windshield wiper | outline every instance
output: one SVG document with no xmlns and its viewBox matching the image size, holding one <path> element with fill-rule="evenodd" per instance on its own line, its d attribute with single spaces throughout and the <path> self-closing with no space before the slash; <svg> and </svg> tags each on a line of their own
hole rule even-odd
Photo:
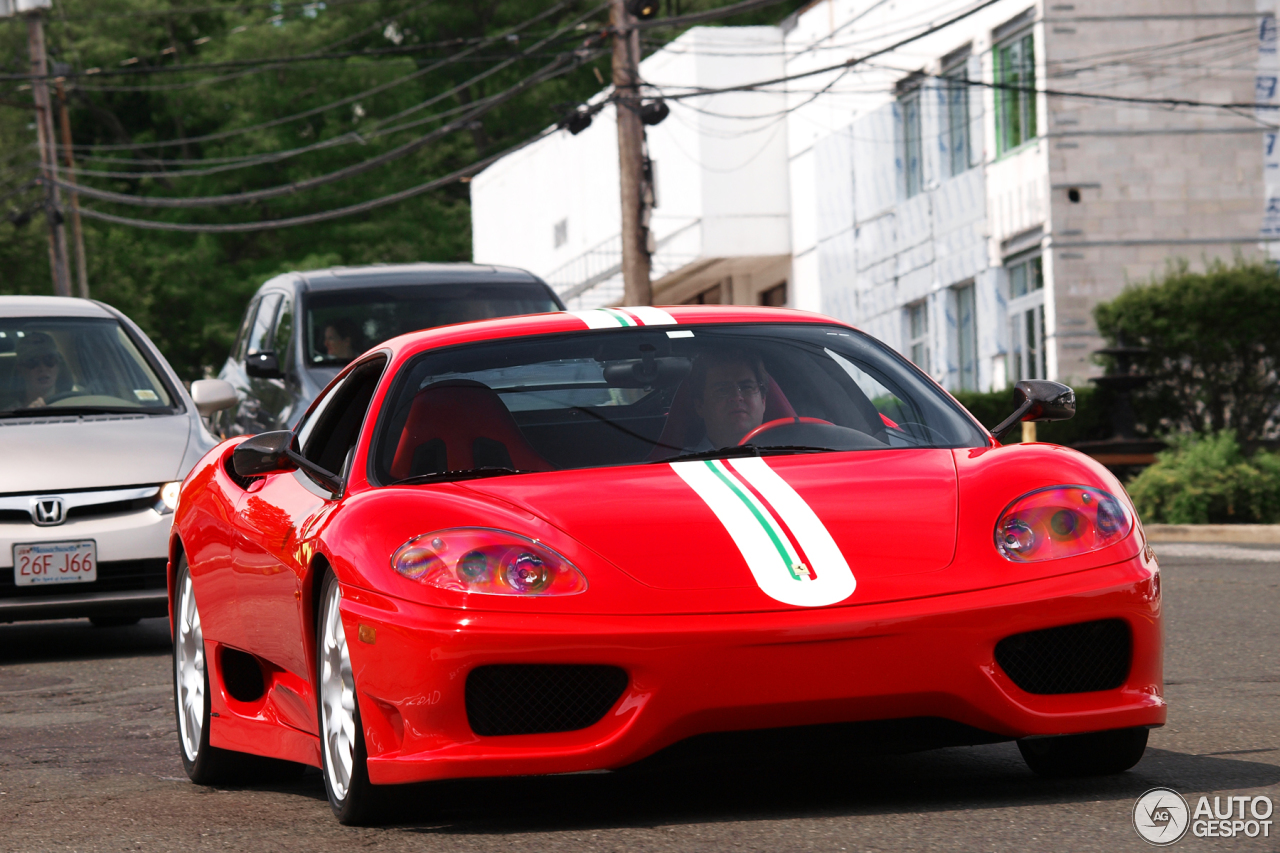
<svg viewBox="0 0 1280 853">
<path fill-rule="evenodd" d="M 23 408 L 0 412 L 0 417 L 17 417 L 46 416 L 55 417 L 72 415 L 76 416 L 102 414 L 173 414 L 172 408 L 150 409 L 138 407 L 72 406 L 44 406 Z"/>
<path fill-rule="evenodd" d="M 413 476 L 394 481 L 388 485 L 408 485 L 447 481 L 532 473 L 536 471 L 497 466 L 484 466 L 475 468 L 445 471 Z"/>
<path fill-rule="evenodd" d="M 810 453 L 834 451 L 836 449 L 821 446 L 787 445 L 758 446 L 749 444 L 685 453 L 664 459 L 658 460 L 650 464 L 709 459 L 751 457 L 787 453 Z"/>
</svg>

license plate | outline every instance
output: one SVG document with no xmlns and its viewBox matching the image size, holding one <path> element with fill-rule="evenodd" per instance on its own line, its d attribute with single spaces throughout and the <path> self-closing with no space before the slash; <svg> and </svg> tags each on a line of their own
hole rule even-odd
<svg viewBox="0 0 1280 853">
<path fill-rule="evenodd" d="M 79 541 L 17 544 L 13 546 L 14 556 L 14 581 L 16 586 L 28 586 L 96 581 L 97 575 L 96 543 L 92 540 Z"/>
</svg>

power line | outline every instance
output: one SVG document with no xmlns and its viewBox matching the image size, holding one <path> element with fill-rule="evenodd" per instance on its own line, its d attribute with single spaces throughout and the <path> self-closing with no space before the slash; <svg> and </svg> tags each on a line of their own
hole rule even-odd
<svg viewBox="0 0 1280 853">
<path fill-rule="evenodd" d="M 459 181 L 474 175 L 498 160 L 525 148 L 558 131 L 558 127 L 553 126 L 509 148 L 441 177 L 402 191 L 338 209 L 288 218 L 256 222 L 207 225 L 163 222 L 122 217 L 87 208 L 81 207 L 81 215 L 111 223 L 153 230 L 163 230 L 190 233 L 245 233 L 312 224 L 362 213 L 405 200 Z"/>
<path fill-rule="evenodd" d="M 266 189 L 213 196 L 186 198 L 149 197 L 111 192 L 81 185 L 75 188 L 80 195 L 113 202 L 143 207 L 184 208 L 219 206 L 250 203 L 294 194 L 358 175 L 416 151 L 433 141 L 465 127 L 474 119 L 490 111 L 563 68 L 566 58 L 577 58 L 572 54 L 566 54 L 504 91 L 488 98 L 486 102 L 437 129 L 382 154 L 330 173 Z M 436 97 L 441 99 L 500 69 L 500 65 Z M 575 20 L 566 26 L 574 26 L 579 21 Z M 529 51 L 537 49 L 541 45 L 534 45 Z"/>
<path fill-rule="evenodd" d="M 177 15 L 213 14 L 232 12 L 239 13 L 251 11 L 269 11 L 280 12 L 286 9 L 299 9 L 316 8 L 322 5 L 326 8 L 339 8 L 376 2 L 380 0 L 324 0 L 320 2 L 310 2 L 219 5 L 128 11 L 130 12 L 86 14 L 65 17 L 64 19 L 70 21 L 102 20 L 141 17 L 165 17 Z"/>
<path fill-rule="evenodd" d="M 74 146 L 78 150 L 84 149 L 100 151 L 152 149 L 166 147 L 177 147 L 193 143 L 223 139 L 277 126 L 343 106 L 390 89 L 433 72 L 466 56 L 488 43 L 504 39 L 510 34 L 517 33 L 543 19 L 577 3 L 579 0 L 561 0 L 555 5 L 522 23 L 450 57 L 437 61 L 431 65 L 372 88 L 301 112 L 242 128 L 238 128 L 179 140 L 86 146 Z M 589 18 L 605 7 L 605 3 L 578 19 Z M 559 33 L 567 28 L 561 28 L 554 33 Z"/>
</svg>

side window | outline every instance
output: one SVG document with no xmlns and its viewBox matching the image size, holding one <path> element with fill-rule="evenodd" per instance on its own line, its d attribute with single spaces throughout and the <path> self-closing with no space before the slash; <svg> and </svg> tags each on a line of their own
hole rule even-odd
<svg viewBox="0 0 1280 853">
<path fill-rule="evenodd" d="M 252 300 L 247 308 L 231 352 L 233 361 L 242 361 L 246 354 L 245 349 L 249 336 L 249 331 L 253 322 L 259 302 L 258 300 Z"/>
<path fill-rule="evenodd" d="M 360 364 L 352 371 L 319 402 L 299 428 L 297 436 L 302 455 L 326 470 L 345 478 L 349 455 L 357 440 L 376 386 L 386 364 L 386 356 L 378 356 Z"/>
<path fill-rule="evenodd" d="M 281 294 L 275 293 L 263 297 L 251 328 L 246 349 L 246 356 L 269 350 L 271 343 L 269 334 L 273 326 L 277 307 L 281 300 Z"/>
<path fill-rule="evenodd" d="M 282 299 L 272 336 L 272 350 L 276 355 L 280 368 L 287 373 L 293 365 L 293 356 L 295 348 L 292 341 L 294 322 L 293 295 L 285 295 Z"/>
</svg>

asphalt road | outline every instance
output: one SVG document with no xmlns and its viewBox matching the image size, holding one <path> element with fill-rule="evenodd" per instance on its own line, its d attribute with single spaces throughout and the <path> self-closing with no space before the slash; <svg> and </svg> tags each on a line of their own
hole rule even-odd
<svg viewBox="0 0 1280 853">
<path fill-rule="evenodd" d="M 378 828 L 343 828 L 331 816 L 317 771 L 292 783 L 215 790 L 192 785 L 182 773 L 173 719 L 168 635 L 164 620 L 150 620 L 132 628 L 96 629 L 77 621 L 0 626 L 0 851 L 381 850 L 661 851 L 920 850 L 1150 850 L 1131 827 L 1135 798 L 1155 785 L 1173 787 L 1195 805 L 1199 796 L 1267 795 L 1280 805 L 1280 550 L 1170 544 L 1160 547 L 1167 615 L 1166 671 L 1169 725 L 1153 733 L 1145 758 L 1132 772 L 1095 780 L 1048 781 L 1030 775 L 1013 744 L 940 750 L 904 756 L 855 757 L 819 750 L 769 761 L 741 760 L 628 773 L 440 783 L 405 791 L 397 822 Z M 1280 850 L 1280 813 L 1269 839 L 1182 838 L 1176 849 Z"/>
</svg>

